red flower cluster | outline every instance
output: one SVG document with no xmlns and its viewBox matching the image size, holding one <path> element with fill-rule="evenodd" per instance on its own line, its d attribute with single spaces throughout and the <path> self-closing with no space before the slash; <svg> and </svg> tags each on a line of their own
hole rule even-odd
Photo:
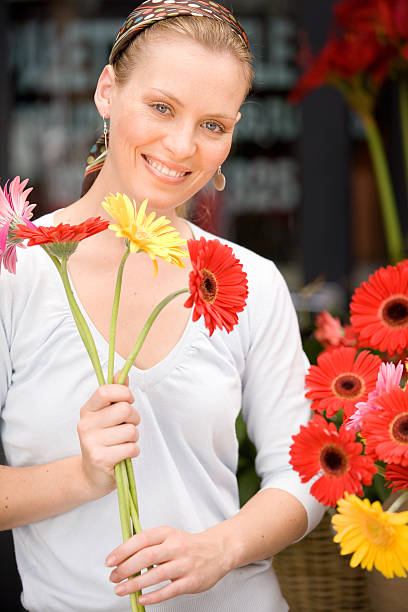
<svg viewBox="0 0 408 612">
<path fill-rule="evenodd" d="M 390 357 L 408 352 L 408 259 L 393 266 L 381 267 L 356 289 L 350 304 L 352 331 L 358 339 L 358 344 L 384 353 L 384 360 L 366 350 L 343 346 L 344 332 L 339 320 L 324 312 L 317 318 L 316 337 L 330 348 L 320 354 L 315 365 L 311 366 L 306 377 L 306 397 L 312 400 L 312 408 L 325 416 L 318 415 L 293 438 L 294 442 L 291 448 L 291 463 L 305 482 L 320 474 L 310 490 L 320 502 L 333 505 L 347 492 L 361 495 L 363 485 L 369 485 L 379 462 L 386 464 L 385 475 L 386 486 L 395 491 L 408 490 L 408 389 L 402 378 L 403 368 L 401 361 L 396 365 L 390 362 Z M 356 438 L 356 430 L 360 432 L 364 447 Z M 358 422 L 358 427 L 349 427 L 349 421 Z M 339 418 L 337 414 L 341 408 L 343 413 L 339 428 Z"/>
<path fill-rule="evenodd" d="M 358 111 L 363 112 L 372 110 L 376 93 L 392 70 L 398 65 L 397 60 L 401 57 L 408 60 L 408 8 L 406 0 L 345 0 L 334 7 L 336 20 L 329 39 L 320 52 L 310 63 L 306 71 L 299 79 L 289 96 L 291 102 L 298 102 L 310 92 L 324 84 L 330 84 L 339 87 L 352 107 Z M 339 28 L 343 30 L 341 34 L 338 33 Z"/>
<path fill-rule="evenodd" d="M 394 46 L 400 52 L 402 56 L 408 59 L 408 5 L 406 0 L 345 0 L 334 7 L 334 12 L 336 17 L 337 23 L 347 30 L 357 32 L 366 32 L 375 33 L 382 43 Z"/>
</svg>

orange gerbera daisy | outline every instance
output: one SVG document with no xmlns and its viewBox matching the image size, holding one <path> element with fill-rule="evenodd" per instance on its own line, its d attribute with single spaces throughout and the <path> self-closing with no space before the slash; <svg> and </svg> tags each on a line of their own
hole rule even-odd
<svg viewBox="0 0 408 612">
<path fill-rule="evenodd" d="M 306 377 L 306 387 L 310 390 L 306 393 L 306 397 L 312 400 L 312 408 L 319 412 L 326 411 L 327 417 L 331 417 L 342 408 L 347 419 L 354 413 L 356 403 L 367 400 L 369 393 L 375 389 L 378 371 L 382 362 L 380 358 L 366 351 L 361 351 L 357 356 L 357 349 L 349 347 L 342 347 L 334 350 L 324 351 L 317 359 L 318 366 L 312 365 Z"/>
<path fill-rule="evenodd" d="M 291 447 L 290 453 L 291 457 L 290 462 L 300 475 L 302 482 L 306 482 L 318 475 L 321 475 L 312 485 L 311 492 L 317 500 L 326 505 L 336 506 L 337 500 L 344 496 L 344 492 L 362 494 L 362 484 L 369 485 L 375 472 L 377 471 L 372 458 L 362 455 L 363 445 L 355 440 L 355 435 L 341 426 L 338 432 L 333 423 L 328 423 L 323 416 L 316 414 L 307 426 L 301 426 L 299 433 L 293 437 L 294 442 Z"/>
<path fill-rule="evenodd" d="M 402 351 L 408 347 L 408 266 L 404 265 L 381 267 L 380 268 L 356 289 L 350 304 L 351 315 L 350 319 L 353 327 L 359 335 L 360 345 L 386 352 L 391 356 Z"/>
<path fill-rule="evenodd" d="M 366 452 L 374 455 L 380 460 L 403 466 L 408 466 L 408 393 L 400 388 L 394 388 L 388 393 L 384 393 L 375 401 L 380 409 L 369 413 L 364 416 L 362 426 L 361 434 L 366 443 Z"/>
<path fill-rule="evenodd" d="M 59 257 L 69 257 L 75 250 L 79 242 L 84 239 L 107 229 L 109 221 L 101 219 L 101 217 L 92 217 L 79 224 L 75 225 L 65 224 L 61 223 L 56 226 L 49 226 L 29 227 L 23 224 L 18 225 L 14 233 L 15 237 L 21 239 L 28 239 L 28 246 L 45 244 L 52 255 Z"/>
<path fill-rule="evenodd" d="M 193 322 L 204 316 L 205 324 L 211 336 L 216 328 L 225 329 L 229 332 L 238 321 L 237 313 L 243 311 L 248 294 L 247 277 L 239 261 L 235 256 L 230 246 L 221 244 L 219 240 L 207 240 L 203 237 L 198 240 L 188 240 L 188 247 L 193 269 L 190 273 L 189 280 L 190 295 L 183 306 L 190 308 L 194 305 Z"/>
<path fill-rule="evenodd" d="M 385 478 L 387 486 L 393 489 L 394 492 L 400 490 L 408 490 L 408 466 L 402 466 L 389 463 L 386 468 Z"/>
</svg>

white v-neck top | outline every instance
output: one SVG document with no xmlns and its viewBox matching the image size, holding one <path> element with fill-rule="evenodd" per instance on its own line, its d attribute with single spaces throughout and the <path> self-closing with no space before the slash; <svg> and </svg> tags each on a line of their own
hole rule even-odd
<svg viewBox="0 0 408 612">
<path fill-rule="evenodd" d="M 248 305 L 231 334 L 218 330 L 210 338 L 202 320 L 193 323 L 191 317 L 179 342 L 161 362 L 145 371 L 132 366 L 129 385 L 140 413 L 140 456 L 133 461 L 138 491 L 142 528 L 167 525 L 197 533 L 238 513 L 239 505 L 236 475 L 238 453 L 234 422 L 242 407 L 249 434 L 257 449 L 256 468 L 262 479 L 262 486 L 284 489 L 301 501 L 307 512 L 310 530 L 318 523 L 324 511 L 288 463 L 291 437 L 309 419 L 309 405 L 304 396 L 305 361 L 300 340 L 297 320 L 287 287 L 273 263 L 237 245 L 230 243 L 248 275 L 249 292 Z M 18 250 L 17 275 L 3 271 L 0 277 L 0 375 L 1 437 L 9 466 L 37 465 L 81 453 L 76 429 L 80 409 L 97 387 L 97 380 L 73 320 L 59 275 L 50 259 L 39 246 Z M 23 605 L 31 612 L 129 612 L 129 599 L 115 596 L 104 562 L 106 555 L 122 541 L 116 492 L 60 515 L 13 529 L 17 561 L 23 584 Z M 206 593 L 182 596 L 146 609 L 163 612 L 239 612 L 250 609 L 259 612 L 285 612 L 288 608 L 282 597 L 269 559 L 232 571 Z M 93 335 L 105 374 L 107 370 L 108 345 L 84 312 Z M 37 225 L 53 225 L 52 213 L 36 220 Z M 194 237 L 213 237 L 193 224 Z M 116 354 L 115 371 L 121 368 L 125 360 Z"/>
</svg>

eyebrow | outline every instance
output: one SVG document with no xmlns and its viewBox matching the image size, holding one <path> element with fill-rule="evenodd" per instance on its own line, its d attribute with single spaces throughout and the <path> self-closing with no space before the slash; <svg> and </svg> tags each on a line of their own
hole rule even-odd
<svg viewBox="0 0 408 612">
<path fill-rule="evenodd" d="M 177 98 L 172 94 L 171 93 L 161 89 L 155 88 L 153 88 L 153 91 L 156 91 L 168 98 L 183 108 L 184 108 L 184 104 Z M 226 119 L 231 121 L 235 121 L 236 118 L 220 113 L 208 113 L 209 116 L 218 118 L 222 119 Z"/>
</svg>

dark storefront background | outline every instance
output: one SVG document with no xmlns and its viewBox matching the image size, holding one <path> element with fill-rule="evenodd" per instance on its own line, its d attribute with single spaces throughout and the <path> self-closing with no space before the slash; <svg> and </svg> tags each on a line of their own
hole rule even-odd
<svg viewBox="0 0 408 612">
<path fill-rule="evenodd" d="M 285 98 L 298 76 L 297 60 L 299 41 L 307 37 L 314 53 L 326 42 L 333 0 L 234 0 L 223 4 L 232 8 L 247 31 L 254 56 L 256 77 L 252 94 L 243 106 L 230 157 L 223 167 L 227 182 L 226 190 L 220 195 L 209 186 L 190 203 L 192 220 L 275 261 L 288 282 L 303 327 L 310 322 L 312 314 L 325 308 L 344 314 L 350 290 L 385 259 L 384 242 L 373 176 L 362 131 L 357 121 L 349 112 L 338 93 L 328 87 L 314 92 L 299 106 L 290 106 Z M 29 179 L 34 189 L 29 200 L 37 203 L 35 217 L 68 204 L 79 197 L 84 166 L 89 148 L 101 131 L 102 123 L 93 103 L 93 93 L 100 72 L 107 60 L 114 37 L 126 16 L 138 3 L 118 0 L 62 0 L 37 1 L 1 0 L 0 5 L 0 183 L 17 175 Z M 18 610 L 18 583 L 13 569 L 9 533 L 0 535 L 0 607 L 6 611 Z M 406 201 L 398 155 L 398 130 L 394 124 L 395 94 L 387 89 L 382 106 L 394 179 L 402 203 Z"/>
</svg>

